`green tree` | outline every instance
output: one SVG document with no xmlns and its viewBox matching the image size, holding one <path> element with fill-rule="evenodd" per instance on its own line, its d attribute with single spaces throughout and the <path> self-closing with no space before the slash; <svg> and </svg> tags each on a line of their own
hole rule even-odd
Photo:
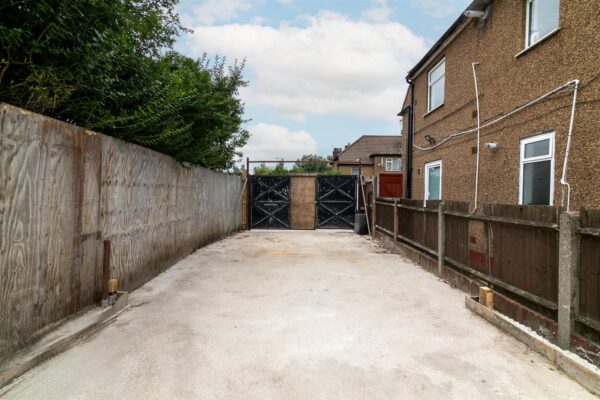
<svg viewBox="0 0 600 400">
<path fill-rule="evenodd" d="M 295 165 L 292 172 L 302 173 L 300 172 L 311 173 L 324 173 L 331 170 L 331 166 L 326 158 L 315 154 L 307 154 L 302 156 Z"/>
<path fill-rule="evenodd" d="M 223 58 L 193 60 L 169 50 L 176 35 L 185 32 L 175 11 L 178 0 L 9 0 L 0 4 L 0 100 L 149 147 L 170 155 L 178 160 L 220 169 L 232 168 L 236 149 L 247 142 L 248 134 L 242 127 L 244 108 L 237 91 L 248 83 L 242 77 L 243 63 L 227 67 Z"/>
<path fill-rule="evenodd" d="M 253 175 L 264 175 L 273 176 L 288 175 L 290 171 L 286 169 L 283 164 L 278 164 L 274 167 L 270 167 L 263 163 L 253 169 Z"/>
</svg>

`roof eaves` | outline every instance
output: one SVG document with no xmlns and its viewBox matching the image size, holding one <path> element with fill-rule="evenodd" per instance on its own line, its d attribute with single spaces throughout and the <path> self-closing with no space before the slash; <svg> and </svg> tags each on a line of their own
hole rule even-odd
<svg viewBox="0 0 600 400">
<path fill-rule="evenodd" d="M 339 153 L 338 154 L 338 159 L 343 154 L 349 149 L 361 140 L 367 135 L 363 135 L 361 136 L 345 148 Z"/>
<path fill-rule="evenodd" d="M 366 138 L 383 138 L 390 137 L 388 138 L 402 137 L 399 135 L 369 135 L 365 134 L 360 136 L 360 137 L 350 144 L 339 153 L 335 159 L 337 161 L 343 162 L 346 160 L 341 160 L 340 157 L 358 143 L 362 140 Z"/>
<path fill-rule="evenodd" d="M 407 73 L 407 78 L 413 78 L 416 73 L 436 52 L 457 29 L 461 26 L 463 22 L 469 19 L 461 13 L 460 15 L 448 29 L 434 44 L 415 66 Z M 493 0 L 473 0 L 465 10 L 483 11 Z"/>
<path fill-rule="evenodd" d="M 401 153 L 396 152 L 392 152 L 386 153 L 379 152 L 377 153 L 373 153 L 369 154 L 369 157 L 380 156 L 401 156 Z"/>
</svg>

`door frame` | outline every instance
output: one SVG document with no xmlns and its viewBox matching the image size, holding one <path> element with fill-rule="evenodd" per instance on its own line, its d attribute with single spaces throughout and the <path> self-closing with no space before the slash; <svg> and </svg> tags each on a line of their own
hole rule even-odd
<svg viewBox="0 0 600 400">
<path fill-rule="evenodd" d="M 425 177 L 424 186 L 424 206 L 426 206 L 426 203 L 429 198 L 429 169 L 439 166 L 440 171 L 439 188 L 439 199 L 434 200 L 442 200 L 442 189 L 443 183 L 442 179 L 443 175 L 443 170 L 442 159 L 426 163 L 424 167 L 424 173 Z"/>
</svg>

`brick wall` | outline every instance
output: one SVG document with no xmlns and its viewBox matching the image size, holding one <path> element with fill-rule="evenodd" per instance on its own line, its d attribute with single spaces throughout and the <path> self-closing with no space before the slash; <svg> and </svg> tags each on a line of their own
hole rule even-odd
<svg viewBox="0 0 600 400">
<path fill-rule="evenodd" d="M 518 56 L 524 47 L 525 23 L 525 1 L 496 1 L 492 2 L 492 13 L 485 26 L 480 27 L 477 20 L 468 21 L 456 38 L 417 73 L 415 79 L 415 144 L 423 147 L 428 145 L 423 136 L 430 135 L 438 141 L 452 133 L 476 126 L 476 108 L 471 62 L 479 62 L 478 75 L 482 123 L 512 110 L 518 106 L 574 79 L 581 80 L 568 176 L 572 187 L 571 204 L 573 208 L 583 207 L 600 208 L 600 190 L 589 182 L 600 182 L 600 81 L 598 77 L 600 61 L 600 11 L 594 1 L 562 1 L 560 13 L 560 31 Z M 572 97 L 570 93 L 532 107 L 482 131 L 481 142 L 498 142 L 501 148 L 494 153 L 481 149 L 479 198 L 481 202 L 514 204 L 518 203 L 520 140 L 543 132 L 556 131 L 556 143 L 554 177 L 554 204 L 560 204 L 561 194 L 560 177 L 564 155 Z M 475 181 L 476 155 L 471 151 L 476 144 L 476 134 L 469 134 L 453 140 L 432 151 L 414 151 L 413 172 L 413 198 L 424 198 L 424 164 L 430 161 L 443 160 L 442 198 L 448 200 L 473 201 Z M 427 114 L 427 71 L 445 56 L 446 62 L 445 105 Z"/>
</svg>

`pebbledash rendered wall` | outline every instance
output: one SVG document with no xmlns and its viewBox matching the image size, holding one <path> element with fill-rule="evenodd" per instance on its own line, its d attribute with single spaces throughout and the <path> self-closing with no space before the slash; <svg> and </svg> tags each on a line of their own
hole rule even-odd
<svg viewBox="0 0 600 400">
<path fill-rule="evenodd" d="M 477 18 L 469 19 L 456 29 L 457 36 L 431 58 L 414 76 L 415 88 L 414 141 L 417 146 L 427 147 L 426 134 L 432 137 L 438 142 L 450 134 L 477 126 L 477 118 L 472 63 L 478 61 L 477 71 L 480 95 L 481 124 L 507 113 L 519 106 L 574 79 L 579 79 L 581 84 L 578 96 L 568 173 L 568 180 L 571 185 L 571 209 L 600 207 L 600 89 L 600 10 L 596 1 L 560 1 L 560 28 L 549 37 L 523 52 L 525 39 L 525 0 L 496 0 L 491 3 L 491 13 L 486 23 L 481 26 Z M 542 133 L 555 131 L 554 205 L 561 205 L 561 190 L 560 179 L 565 151 L 573 93 L 569 91 L 556 98 L 531 107 L 481 131 L 479 190 L 479 202 L 517 204 L 519 190 L 520 140 Z M 442 199 L 474 202 L 476 154 L 476 134 L 472 133 L 449 141 L 431 151 L 414 150 L 412 198 L 424 199 L 425 163 L 442 159 Z M 427 74 L 444 57 L 446 61 L 445 101 L 443 106 L 427 113 Z M 498 142 L 499 150 L 491 152 L 482 146 L 487 142 Z M 408 118 L 404 118 L 404 132 L 407 132 Z M 403 105 L 409 105 L 410 90 Z"/>
<path fill-rule="evenodd" d="M 240 197 L 243 185 L 242 178 L 198 167 L 186 168 L 166 155 L 104 135 L 4 104 L 0 104 L 0 364 L 21 347 L 35 340 L 63 319 L 97 303 L 100 295 L 103 251 L 103 241 L 111 242 L 110 275 L 119 281 L 120 288 L 131 291 L 197 248 L 240 228 L 241 218 Z"/>
</svg>

